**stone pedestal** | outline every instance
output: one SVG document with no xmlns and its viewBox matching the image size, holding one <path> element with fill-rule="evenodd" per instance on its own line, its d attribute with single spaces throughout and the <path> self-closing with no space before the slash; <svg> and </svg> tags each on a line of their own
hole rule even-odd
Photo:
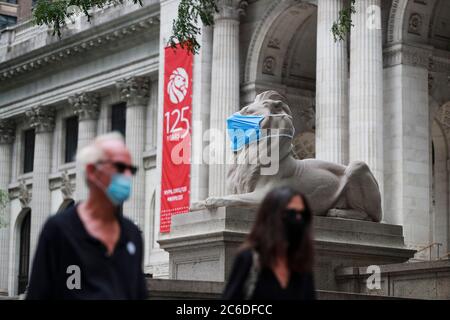
<svg viewBox="0 0 450 320">
<path fill-rule="evenodd" d="M 225 281 L 231 269 L 236 250 L 244 240 L 254 220 L 254 210 L 250 210 L 238 208 L 226 208 L 222 207 L 212 211 L 207 210 L 173 216 L 170 234 L 162 234 L 159 241 L 160 247 L 169 253 L 169 279 L 213 281 Z"/>
<path fill-rule="evenodd" d="M 245 238 L 253 223 L 256 209 L 228 208 L 223 207 L 213 211 L 207 210 L 174 216 L 172 218 L 172 230 L 170 234 L 163 235 L 159 241 L 160 246 L 169 253 L 169 265 L 170 279 L 187 280 L 218 281 L 226 281 L 233 263 L 236 251 Z M 413 257 L 415 250 L 405 249 L 401 226 L 382 224 L 370 222 L 321 217 L 315 217 L 314 223 L 315 235 L 316 264 L 315 274 L 317 290 L 338 290 L 335 278 L 335 268 L 349 266 L 355 267 L 375 264 L 379 265 L 404 262 Z"/>
</svg>

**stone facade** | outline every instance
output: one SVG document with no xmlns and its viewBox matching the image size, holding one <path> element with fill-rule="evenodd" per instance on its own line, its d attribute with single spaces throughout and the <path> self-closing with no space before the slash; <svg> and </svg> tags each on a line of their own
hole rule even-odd
<svg viewBox="0 0 450 320">
<path fill-rule="evenodd" d="M 223 129 L 226 117 L 252 101 L 262 90 L 275 89 L 286 96 L 292 109 L 296 133 L 295 146 L 299 157 L 314 157 L 346 164 L 353 160 L 364 160 L 373 169 L 383 193 L 383 223 L 402 226 L 407 249 L 419 250 L 417 259 L 442 259 L 450 250 L 449 184 L 450 84 L 450 30 L 446 22 L 450 13 L 450 2 L 442 0 L 417 1 L 409 0 L 371 0 L 359 5 L 349 42 L 333 42 L 329 30 L 345 0 L 267 0 L 245 1 L 218 1 L 220 11 L 215 17 L 215 27 L 202 27 L 200 53 L 194 57 L 192 154 L 195 158 L 204 147 L 203 134 L 207 129 Z M 141 227 L 145 241 L 145 272 L 156 278 L 167 278 L 175 272 L 174 263 L 160 244 L 176 251 L 178 246 L 169 235 L 159 234 L 159 221 L 163 109 L 164 47 L 172 33 L 172 22 L 177 12 L 178 0 L 143 0 L 143 7 L 129 3 L 95 10 L 90 24 L 83 15 L 68 23 L 60 40 L 46 26 L 36 27 L 27 20 L 0 32 L 0 189 L 7 191 L 10 198 L 5 214 L 7 224 L 0 229 L 0 294 L 16 295 L 18 290 L 21 225 L 31 208 L 31 258 L 42 223 L 68 200 L 82 201 L 87 191 L 81 172 L 74 162 L 65 163 L 65 119 L 78 116 L 78 147 L 83 146 L 96 136 L 111 130 L 111 106 L 126 102 L 126 140 L 140 169 L 133 186 L 135 193 L 125 207 L 125 213 Z M 191 202 L 225 193 L 225 166 L 211 166 L 195 160 L 191 168 Z M 235 217 L 235 234 L 220 235 L 230 248 L 223 246 L 223 257 L 228 257 L 246 234 L 246 214 Z M 24 131 L 32 127 L 35 132 L 34 172 L 23 173 Z M 216 228 L 221 217 L 215 216 L 200 229 L 206 235 L 195 240 L 199 248 L 206 248 L 217 241 L 204 227 Z M 196 230 L 195 218 L 187 215 L 182 218 Z M 189 264 L 179 262 L 179 272 L 189 272 Z M 232 259 L 222 260 L 224 274 Z M 353 250 L 353 244 L 341 250 Z"/>
</svg>

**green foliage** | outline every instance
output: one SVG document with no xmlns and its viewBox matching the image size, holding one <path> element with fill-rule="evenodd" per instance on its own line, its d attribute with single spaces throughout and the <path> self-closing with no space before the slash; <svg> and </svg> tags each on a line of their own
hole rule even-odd
<svg viewBox="0 0 450 320">
<path fill-rule="evenodd" d="M 173 22 L 173 34 L 169 40 L 169 44 L 173 49 L 178 42 L 182 48 L 186 48 L 193 54 L 199 53 L 200 45 L 197 40 L 197 36 L 201 34 L 201 28 L 198 23 L 200 19 L 204 26 L 210 26 L 214 24 L 214 13 L 219 11 L 218 10 L 215 0 L 181 0 L 178 9 L 178 16 Z"/>
<path fill-rule="evenodd" d="M 352 14 L 356 13 L 355 4 L 355 0 L 351 0 L 350 6 L 344 9 L 339 12 L 339 17 L 337 21 L 333 23 L 332 30 L 331 29 L 335 42 L 344 40 L 347 36 L 353 26 L 352 21 Z"/>
<path fill-rule="evenodd" d="M 1 228 L 7 225 L 7 220 L 5 216 L 6 214 L 6 208 L 8 201 L 8 196 L 6 192 L 2 190 L 0 190 L 0 228 Z"/>
<path fill-rule="evenodd" d="M 123 4 L 125 0 L 38 0 L 33 11 L 33 20 L 35 24 L 40 25 L 46 24 L 47 25 L 53 27 L 53 34 L 61 35 L 61 29 L 65 26 L 66 22 L 65 21 L 76 13 L 80 11 L 86 15 L 89 21 L 91 17 L 88 11 L 96 7 L 102 8 L 108 5 L 114 5 Z M 142 6 L 142 0 L 132 0 L 134 4 L 138 3 Z"/>
</svg>

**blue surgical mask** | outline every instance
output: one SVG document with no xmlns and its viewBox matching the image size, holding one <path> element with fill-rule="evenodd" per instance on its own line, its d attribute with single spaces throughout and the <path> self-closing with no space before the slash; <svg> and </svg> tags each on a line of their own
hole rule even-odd
<svg viewBox="0 0 450 320">
<path fill-rule="evenodd" d="M 231 147 L 232 151 L 237 151 L 241 150 L 244 146 L 260 139 L 265 138 L 271 137 L 273 135 L 267 135 L 264 137 L 261 136 L 261 131 L 260 124 L 262 120 L 266 117 L 277 117 L 286 116 L 292 118 L 290 115 L 286 114 L 255 115 L 242 115 L 239 113 L 235 113 L 227 119 L 227 126 L 229 137 L 231 141 Z M 294 134 L 294 128 L 292 128 L 292 133 L 286 134 L 277 134 L 278 137 L 283 136 L 292 138 Z"/>
<path fill-rule="evenodd" d="M 114 205 L 118 206 L 122 204 L 128 199 L 131 193 L 131 177 L 121 174 L 114 174 L 111 179 L 111 182 L 106 190 L 106 194 L 110 200 Z"/>
<path fill-rule="evenodd" d="M 231 147 L 233 151 L 237 151 L 243 148 L 245 145 L 257 140 L 260 135 L 260 122 L 265 118 L 261 115 L 242 115 L 238 113 L 235 113 L 227 119 L 227 126 L 228 132 L 231 142 Z"/>
</svg>

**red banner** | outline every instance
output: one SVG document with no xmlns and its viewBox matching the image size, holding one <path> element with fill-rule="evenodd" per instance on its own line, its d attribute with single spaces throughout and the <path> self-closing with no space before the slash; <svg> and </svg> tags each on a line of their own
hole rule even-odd
<svg viewBox="0 0 450 320">
<path fill-rule="evenodd" d="M 179 47 L 175 50 L 167 46 L 165 50 L 164 91 L 164 101 L 162 157 L 161 205 L 160 224 L 160 232 L 165 233 L 170 232 L 171 216 L 175 214 L 185 213 L 189 212 L 190 190 L 191 129 L 192 101 L 192 90 L 193 56 L 186 50 Z"/>
</svg>

